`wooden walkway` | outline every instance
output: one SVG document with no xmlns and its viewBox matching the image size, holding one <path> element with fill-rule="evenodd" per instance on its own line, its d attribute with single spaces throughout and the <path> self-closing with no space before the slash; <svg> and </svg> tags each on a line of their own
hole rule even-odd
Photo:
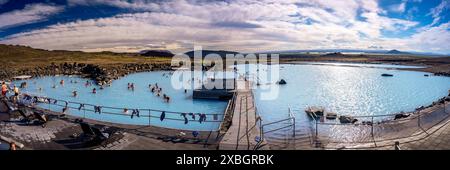
<svg viewBox="0 0 450 170">
<path fill-rule="evenodd" d="M 260 138 L 260 127 L 257 114 L 251 87 L 251 82 L 242 80 L 237 80 L 237 89 L 235 95 L 234 105 L 234 109 L 232 112 L 232 123 L 230 127 L 222 139 L 219 145 L 219 149 L 224 150 L 253 150 L 258 143 L 256 138 Z M 264 141 L 261 146 L 265 146 Z M 263 150 L 266 147 L 262 147 Z"/>
</svg>

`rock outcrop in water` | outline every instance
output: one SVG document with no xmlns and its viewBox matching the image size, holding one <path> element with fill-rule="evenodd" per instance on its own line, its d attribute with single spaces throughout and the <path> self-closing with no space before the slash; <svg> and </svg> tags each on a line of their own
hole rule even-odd
<svg viewBox="0 0 450 170">
<path fill-rule="evenodd" d="M 277 84 L 282 85 L 284 85 L 288 83 L 283 79 L 281 79 L 281 80 L 277 82 Z"/>
<path fill-rule="evenodd" d="M 150 64 L 146 63 L 142 64 L 133 64 L 111 65 L 101 65 L 78 63 L 64 63 L 58 64 L 52 63 L 47 66 L 38 66 L 34 68 L 29 68 L 17 70 L 12 69 L 10 70 L 0 70 L 0 80 L 11 80 L 13 77 L 21 75 L 29 75 L 33 77 L 49 76 L 54 75 L 80 75 L 84 77 L 89 78 L 96 81 L 100 85 L 109 84 L 113 80 L 131 73 L 147 71 L 168 70 L 172 70 L 171 66 L 167 63 L 163 64 Z"/>
</svg>

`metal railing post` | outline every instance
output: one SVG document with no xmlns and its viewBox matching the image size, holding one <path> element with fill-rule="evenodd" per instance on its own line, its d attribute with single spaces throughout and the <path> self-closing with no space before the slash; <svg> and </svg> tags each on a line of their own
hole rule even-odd
<svg viewBox="0 0 450 170">
<path fill-rule="evenodd" d="M 422 129 L 423 130 L 421 127 L 421 122 L 420 124 L 421 118 L 421 113 L 419 112 L 421 112 L 419 109 L 418 114 L 418 127 Z"/>
<path fill-rule="evenodd" d="M 151 125 L 151 110 L 147 110 L 149 111 L 148 114 L 148 121 L 150 127 Z"/>
<path fill-rule="evenodd" d="M 318 133 L 318 124 L 317 120 L 313 120 L 315 121 L 315 137 L 317 141 Z"/>
<path fill-rule="evenodd" d="M 296 122 L 295 121 L 295 117 L 293 117 L 293 133 L 294 141 L 295 141 L 296 133 L 295 129 L 296 131 L 296 125 L 295 127 Z"/>
<path fill-rule="evenodd" d="M 377 145 L 374 134 L 374 118 L 375 117 L 371 116 L 371 133 L 373 141 L 375 145 L 376 148 Z"/>
</svg>

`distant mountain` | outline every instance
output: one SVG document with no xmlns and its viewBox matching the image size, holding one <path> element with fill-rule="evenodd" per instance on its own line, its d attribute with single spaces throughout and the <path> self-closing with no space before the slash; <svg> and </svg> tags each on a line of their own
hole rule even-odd
<svg viewBox="0 0 450 170">
<path fill-rule="evenodd" d="M 217 54 L 223 58 L 227 57 L 226 56 L 226 54 L 239 54 L 239 52 L 232 51 L 218 50 L 204 50 L 200 51 L 202 52 L 202 57 L 204 57 L 209 54 Z M 186 52 L 185 54 L 192 58 L 193 56 L 194 58 L 195 51 L 188 51 L 190 52 Z"/>
<path fill-rule="evenodd" d="M 140 52 L 140 55 L 145 56 L 162 57 L 172 57 L 176 54 L 174 54 L 167 50 L 145 50 Z"/>
<path fill-rule="evenodd" d="M 334 52 L 332 53 L 328 53 L 321 56 L 345 56 L 340 52 Z"/>
<path fill-rule="evenodd" d="M 434 56 L 438 57 L 449 56 L 450 54 L 441 54 L 426 52 L 414 52 L 410 51 L 404 52 L 406 51 L 390 50 L 374 50 L 354 49 L 316 49 L 312 50 L 289 50 L 277 51 L 273 51 L 259 52 L 262 53 L 273 53 L 286 54 L 305 53 L 305 54 L 310 53 L 322 53 L 326 54 L 331 53 L 346 53 L 375 54 L 385 54 L 389 55 L 396 54 L 413 55 L 424 56 Z"/>
<path fill-rule="evenodd" d="M 411 53 L 399 51 L 394 49 L 395 50 L 391 50 L 385 53 L 389 54 L 411 54 Z"/>
</svg>

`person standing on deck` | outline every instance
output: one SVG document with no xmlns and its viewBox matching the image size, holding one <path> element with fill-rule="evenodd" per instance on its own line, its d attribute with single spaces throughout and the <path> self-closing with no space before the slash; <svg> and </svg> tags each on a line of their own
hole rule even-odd
<svg viewBox="0 0 450 170">
<path fill-rule="evenodd" d="M 19 89 L 15 84 L 13 88 L 14 94 L 14 104 L 19 98 Z"/>
<path fill-rule="evenodd" d="M 2 82 L 1 89 L 1 93 L 2 97 L 6 96 L 6 95 L 8 91 L 8 87 L 5 82 Z"/>
<path fill-rule="evenodd" d="M 15 95 L 17 97 L 19 94 L 19 89 L 15 84 L 13 88 L 14 93 L 14 97 Z"/>
</svg>

